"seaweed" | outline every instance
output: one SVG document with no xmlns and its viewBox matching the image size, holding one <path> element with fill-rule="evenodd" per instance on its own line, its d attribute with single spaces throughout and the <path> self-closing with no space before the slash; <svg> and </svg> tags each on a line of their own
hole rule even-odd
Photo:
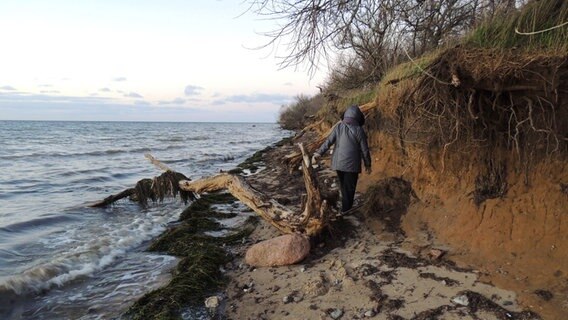
<svg viewBox="0 0 568 320">
<path fill-rule="evenodd" d="M 165 232 L 149 246 L 148 251 L 162 252 L 183 258 L 175 269 L 173 277 L 167 286 L 161 288 L 148 293 L 138 300 L 126 313 L 125 317 L 132 319 L 180 319 L 180 311 L 183 307 L 200 305 L 207 296 L 214 293 L 218 287 L 225 283 L 225 279 L 218 268 L 231 260 L 231 256 L 224 251 L 223 246 L 239 243 L 252 232 L 258 219 L 254 216 L 248 218 L 242 228 L 225 236 L 216 237 L 205 234 L 206 231 L 213 231 L 222 229 L 221 225 L 213 217 L 223 217 L 227 215 L 211 209 L 212 204 L 227 204 L 236 201 L 230 194 L 222 193 L 211 193 L 203 196 L 195 201 L 183 212 L 179 223 Z"/>
<path fill-rule="evenodd" d="M 211 204 L 229 204 L 233 203 L 237 201 L 237 199 L 229 193 L 222 193 L 218 192 L 216 193 L 211 193 L 203 195 L 184 210 L 180 215 L 179 221 L 183 221 L 188 219 L 192 217 L 214 217 L 219 218 L 224 217 L 226 218 L 231 215 L 218 212 L 211 210 Z"/>
<path fill-rule="evenodd" d="M 216 245 L 203 242 L 197 242 L 192 245 L 187 247 L 191 250 L 185 252 L 186 256 L 181 260 L 176 269 L 173 278 L 167 286 L 148 293 L 136 302 L 128 311 L 125 316 L 132 319 L 180 319 L 179 311 L 183 306 L 201 304 L 204 297 L 215 292 L 216 288 L 224 283 L 225 280 L 218 267 L 231 259 L 223 249 Z"/>
</svg>

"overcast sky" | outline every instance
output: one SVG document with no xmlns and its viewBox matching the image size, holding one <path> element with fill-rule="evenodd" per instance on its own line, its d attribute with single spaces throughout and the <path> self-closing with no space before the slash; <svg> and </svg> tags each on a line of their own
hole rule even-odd
<svg viewBox="0 0 568 320">
<path fill-rule="evenodd" d="M 275 55 L 280 54 L 270 50 L 250 50 L 268 40 L 256 33 L 274 28 L 274 21 L 264 21 L 250 13 L 241 15 L 248 7 L 240 0 L 171 0 L 165 1 L 135 0 L 48 0 L 0 1 L 0 24 L 2 47 L 0 51 L 0 120 L 112 120 L 135 121 L 236 121 L 275 122 L 280 105 L 289 103 L 296 94 L 314 94 L 325 77 L 325 69 L 310 77 L 304 69 L 279 70 Z"/>
</svg>

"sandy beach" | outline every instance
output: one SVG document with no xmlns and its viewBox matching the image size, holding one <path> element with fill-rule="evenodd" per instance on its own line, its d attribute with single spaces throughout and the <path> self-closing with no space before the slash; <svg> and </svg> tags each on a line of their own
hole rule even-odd
<svg viewBox="0 0 568 320">
<path fill-rule="evenodd" d="M 332 229 L 311 241 L 312 248 L 308 257 L 299 264 L 279 267 L 251 267 L 244 262 L 244 254 L 252 244 L 279 236 L 280 232 L 262 220 L 246 243 L 233 249 L 235 259 L 224 267 L 230 280 L 224 292 L 220 295 L 222 302 L 217 314 L 220 318 L 237 319 L 434 319 L 539 319 L 538 315 L 528 311 L 518 305 L 516 293 L 480 281 L 481 273 L 473 269 L 456 267 L 455 263 L 446 259 L 446 254 L 452 248 L 444 247 L 434 247 L 426 232 L 420 237 L 408 238 L 399 230 L 378 219 L 368 218 L 357 212 L 352 215 L 340 218 L 334 223 Z M 263 158 L 267 168 L 247 179 L 252 185 L 272 194 L 276 198 L 284 196 L 292 207 L 299 198 L 302 180 L 298 173 L 289 174 L 284 166 L 278 165 L 274 162 L 296 146 L 288 145 L 268 152 Z M 333 172 L 328 169 L 319 169 L 320 182 L 333 190 L 336 186 Z"/>
</svg>

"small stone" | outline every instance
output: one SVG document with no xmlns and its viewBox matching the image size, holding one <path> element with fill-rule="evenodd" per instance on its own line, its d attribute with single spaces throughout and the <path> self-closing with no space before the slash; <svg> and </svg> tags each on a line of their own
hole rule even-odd
<svg viewBox="0 0 568 320">
<path fill-rule="evenodd" d="M 248 283 L 250 284 L 245 284 L 242 288 L 243 292 L 247 293 L 248 292 L 253 292 L 254 290 L 254 283 L 252 282 Z"/>
<path fill-rule="evenodd" d="M 428 257 L 432 260 L 437 260 L 441 258 L 445 253 L 445 251 L 438 249 L 431 249 L 428 254 Z"/>
<path fill-rule="evenodd" d="M 297 303 L 302 301 L 303 299 L 304 298 L 300 296 L 296 296 L 292 299 L 295 300 L 293 301 Z"/>
<path fill-rule="evenodd" d="M 205 300 L 205 304 L 206 308 L 213 309 L 215 309 L 220 306 L 219 305 L 220 301 L 218 296 L 211 296 Z"/>
<path fill-rule="evenodd" d="M 333 309 L 329 314 L 331 318 L 336 319 L 340 319 L 343 315 L 343 310 L 339 309 Z"/>
<path fill-rule="evenodd" d="M 456 304 L 464 306 L 468 306 L 469 304 L 469 300 L 467 296 L 465 295 L 460 295 L 451 299 L 452 302 Z"/>
<path fill-rule="evenodd" d="M 288 303 L 292 302 L 292 297 L 288 295 L 287 295 L 285 296 L 284 296 L 282 300 L 284 304 L 288 304 Z"/>
<path fill-rule="evenodd" d="M 375 316 L 375 312 L 373 310 L 369 310 L 365 312 L 364 315 L 365 317 L 370 318 Z"/>
<path fill-rule="evenodd" d="M 336 183 L 332 183 L 330 187 L 332 188 L 336 188 L 337 186 L 337 184 Z"/>
<path fill-rule="evenodd" d="M 339 267 L 336 274 L 337 278 L 341 280 L 346 278 L 347 276 L 348 278 L 348 273 L 346 269 L 342 266 L 343 267 Z"/>
<path fill-rule="evenodd" d="M 304 266 L 300 268 L 300 272 L 302 272 L 302 273 L 306 271 L 306 269 Z"/>
<path fill-rule="evenodd" d="M 275 285 L 272 289 L 273 292 L 276 292 L 280 290 L 280 287 L 277 285 Z"/>
</svg>

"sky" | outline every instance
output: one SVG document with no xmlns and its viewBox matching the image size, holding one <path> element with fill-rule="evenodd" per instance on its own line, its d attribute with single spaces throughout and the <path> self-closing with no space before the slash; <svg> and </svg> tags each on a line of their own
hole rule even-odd
<svg viewBox="0 0 568 320">
<path fill-rule="evenodd" d="M 37 0 L 0 0 L 0 40 L 0 120 L 82 120 L 105 121 L 142 121 L 275 122 L 281 105 L 289 104 L 297 94 L 312 95 L 319 90 L 315 87 L 324 83 L 325 73 L 322 69 L 312 76 L 304 68 L 279 70 L 277 56 L 286 53 L 280 48 L 255 49 L 269 40 L 258 33 L 275 29 L 276 21 L 264 20 L 248 11 L 244 0 L 90 0 Z"/>
</svg>

